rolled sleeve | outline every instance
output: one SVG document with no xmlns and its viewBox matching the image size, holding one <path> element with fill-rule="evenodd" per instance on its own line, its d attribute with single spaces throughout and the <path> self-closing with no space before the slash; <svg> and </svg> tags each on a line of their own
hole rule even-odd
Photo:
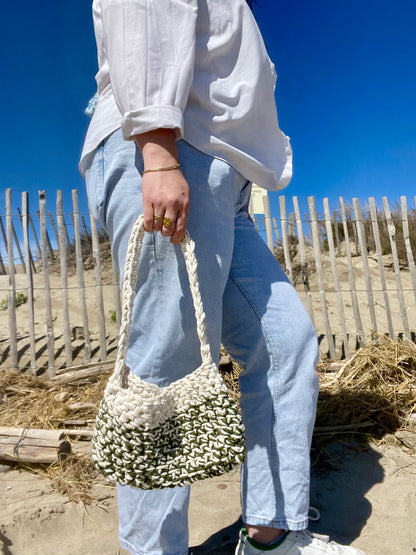
<svg viewBox="0 0 416 555">
<path fill-rule="evenodd" d="M 128 112 L 123 115 L 121 126 L 122 127 L 123 135 L 126 140 L 130 140 L 133 136 L 147 132 L 159 128 L 164 128 L 173 129 L 177 140 L 183 138 L 183 114 L 182 110 L 174 106 L 149 106 L 133 112 Z"/>
<path fill-rule="evenodd" d="M 183 137 L 183 112 L 186 106 L 193 79 L 195 48 L 195 32 L 197 12 L 197 0 L 101 0 L 102 26 L 112 88 L 117 106 L 122 116 L 121 128 L 125 139 L 130 139 L 135 135 L 159 128 L 172 128 L 177 138 Z"/>
</svg>

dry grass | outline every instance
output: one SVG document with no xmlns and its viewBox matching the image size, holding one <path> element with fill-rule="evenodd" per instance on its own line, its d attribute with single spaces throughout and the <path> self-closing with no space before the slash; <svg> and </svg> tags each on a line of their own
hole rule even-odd
<svg viewBox="0 0 416 555">
<path fill-rule="evenodd" d="M 30 427 L 35 428 L 55 429 L 63 427 L 62 422 L 67 419 L 75 418 L 80 419 L 94 419 L 98 409 L 98 405 L 103 393 L 109 373 L 103 373 L 96 381 L 68 385 L 56 388 L 42 378 L 30 376 L 19 372 L 11 370 L 0 372 L 0 426 Z M 70 409 L 70 405 L 77 402 L 90 403 L 95 404 L 94 408 L 84 409 L 75 413 Z M 65 400 L 60 400 L 60 394 L 65 393 Z"/>
<path fill-rule="evenodd" d="M 63 424 L 66 419 L 76 419 L 91 420 L 95 419 L 99 402 L 102 396 L 109 373 L 104 373 L 92 383 L 72 384 L 56 388 L 41 378 L 34 377 L 15 371 L 0 372 L 0 426 L 25 427 L 51 429 L 57 429 L 68 426 Z M 16 466 L 28 470 L 49 480 L 54 488 L 72 501 L 81 502 L 87 504 L 94 502 L 92 488 L 99 477 L 88 454 L 75 452 L 65 459 L 49 465 L 31 465 L 17 462 Z M 70 409 L 70 405 L 75 402 L 92 403 L 94 407 L 75 412 Z M 59 400 L 63 392 L 66 400 Z"/>
<path fill-rule="evenodd" d="M 411 416 L 416 410 L 416 345 L 407 341 L 394 341 L 379 334 L 376 339 L 351 357 L 336 374 L 326 372 L 324 363 L 318 369 L 321 385 L 314 441 L 316 447 L 321 448 L 328 443 L 341 437 L 380 438 L 385 434 L 410 427 Z M 109 372 L 103 373 L 95 381 L 56 388 L 44 380 L 13 371 L 0 372 L 0 426 L 43 428 L 62 428 L 64 420 L 73 419 L 94 420 Z M 98 478 L 88 455 L 76 453 L 65 460 L 48 466 L 23 465 L 28 469 L 49 479 L 55 488 L 71 500 L 89 503 L 93 502 L 92 487 Z M 221 369 L 224 379 L 231 393 L 235 398 L 239 398 L 238 377 L 242 370 L 237 364 L 232 362 Z M 74 413 L 69 407 L 74 402 L 92 403 L 93 407 Z M 319 427 L 326 427 L 325 431 L 320 431 Z"/>
<path fill-rule="evenodd" d="M 355 353 L 343 366 L 336 375 L 328 375 L 322 370 L 326 365 L 321 366 L 320 376 L 321 390 L 318 403 L 317 426 L 339 426 L 346 425 L 354 427 L 350 433 L 379 438 L 385 434 L 409 427 L 412 414 L 416 412 L 416 345 L 408 341 L 394 341 L 384 335 L 377 335 L 373 341 Z M 315 433 L 316 442 L 332 440 L 339 432 L 335 430 L 334 432 Z"/>
</svg>

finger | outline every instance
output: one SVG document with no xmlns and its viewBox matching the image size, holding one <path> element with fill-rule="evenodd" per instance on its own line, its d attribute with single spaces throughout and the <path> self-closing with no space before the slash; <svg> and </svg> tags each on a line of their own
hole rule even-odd
<svg viewBox="0 0 416 555">
<path fill-rule="evenodd" d="M 171 237 L 170 241 L 174 244 L 178 244 L 184 239 L 187 223 L 187 211 L 186 211 L 179 216 L 177 220 L 174 232 Z"/>
<path fill-rule="evenodd" d="M 143 227 L 145 231 L 152 232 L 153 230 L 153 217 L 154 215 L 153 204 L 150 197 L 146 193 L 145 188 L 142 183 L 142 190 L 143 212 Z"/>
<path fill-rule="evenodd" d="M 177 212 L 172 212 L 166 211 L 163 219 L 162 226 L 161 234 L 166 237 L 167 237 L 171 236 L 174 232 L 176 225 L 177 216 Z"/>
<path fill-rule="evenodd" d="M 143 196 L 143 222 L 144 230 L 147 232 L 153 232 L 154 228 L 154 211 L 152 203 L 146 201 L 146 200 Z"/>
<path fill-rule="evenodd" d="M 154 209 L 153 224 L 153 230 L 157 232 L 162 230 L 163 222 L 163 217 L 164 217 L 160 210 L 159 211 L 158 213 L 156 209 Z"/>
</svg>

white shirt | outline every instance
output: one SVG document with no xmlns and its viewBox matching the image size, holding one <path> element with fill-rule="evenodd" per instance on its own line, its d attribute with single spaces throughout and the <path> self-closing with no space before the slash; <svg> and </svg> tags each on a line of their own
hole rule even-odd
<svg viewBox="0 0 416 555">
<path fill-rule="evenodd" d="M 278 190 L 287 185 L 292 177 L 292 153 L 289 140 L 279 128 L 274 92 L 276 74 L 255 20 L 245 0 L 93 0 L 94 26 L 97 44 L 99 70 L 96 76 L 99 98 L 86 136 L 79 169 L 84 173 L 88 157 L 107 136 L 120 127 L 126 140 L 131 140 L 135 135 L 159 128 L 173 128 L 178 139 L 182 138 L 204 153 L 223 159 L 250 181 L 270 190 Z"/>
</svg>

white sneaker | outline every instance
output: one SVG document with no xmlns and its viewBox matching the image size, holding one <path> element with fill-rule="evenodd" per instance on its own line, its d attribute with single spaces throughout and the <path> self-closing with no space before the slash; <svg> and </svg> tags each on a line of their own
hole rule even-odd
<svg viewBox="0 0 416 555">
<path fill-rule="evenodd" d="M 235 555 L 263 555 L 267 553 L 271 555 L 366 555 L 364 552 L 352 547 L 344 546 L 334 542 L 330 542 L 328 536 L 310 533 L 306 530 L 289 532 L 280 544 L 274 547 L 264 547 L 263 549 L 253 546 L 249 541 L 245 530 L 241 530 L 239 536 L 239 541 L 236 550 Z"/>
</svg>

